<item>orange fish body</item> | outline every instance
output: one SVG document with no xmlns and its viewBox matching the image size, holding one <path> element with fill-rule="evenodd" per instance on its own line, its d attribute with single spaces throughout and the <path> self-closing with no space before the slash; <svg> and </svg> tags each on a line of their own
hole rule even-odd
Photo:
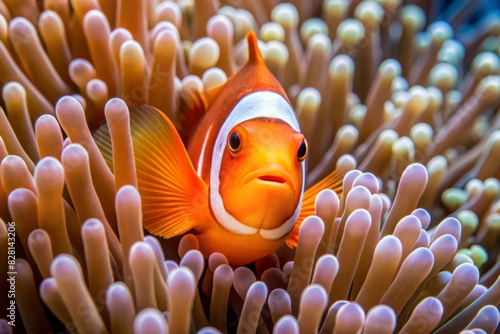
<svg viewBox="0 0 500 334">
<path fill-rule="evenodd" d="M 197 236 L 201 252 L 207 257 L 215 251 L 224 254 L 232 265 L 242 265 L 262 258 L 274 252 L 286 241 L 291 245 L 296 245 L 299 224 L 306 214 L 311 214 L 313 199 L 320 188 L 304 193 L 305 173 L 306 141 L 300 130 L 297 118 L 283 88 L 267 68 L 259 51 L 255 34 L 248 34 L 249 58 L 247 64 L 234 75 L 222 86 L 214 90 L 203 117 L 193 132 L 186 150 L 172 123 L 162 113 L 151 107 L 130 108 L 130 116 L 139 191 L 141 195 L 144 227 L 152 234 L 167 238 L 191 231 Z M 107 146 L 102 152 L 111 152 L 106 126 L 98 130 L 94 137 L 100 147 Z M 306 198 L 308 204 L 301 210 L 302 203 Z"/>
<path fill-rule="evenodd" d="M 249 39 L 249 61 L 242 69 L 228 80 L 224 87 L 210 105 L 205 116 L 198 126 L 188 146 L 188 153 L 201 179 L 208 185 L 212 216 L 215 223 L 209 224 L 198 237 L 201 250 L 205 255 L 216 251 L 225 254 L 229 261 L 236 264 L 247 263 L 263 257 L 275 251 L 286 239 L 292 230 L 300 211 L 300 203 L 304 182 L 304 167 L 303 158 L 297 158 L 297 153 L 305 137 L 300 132 L 297 119 L 281 85 L 269 71 L 258 51 L 256 39 L 252 35 Z M 233 154 L 229 146 L 230 136 L 233 132 L 237 133 L 241 140 L 239 151 Z"/>
</svg>

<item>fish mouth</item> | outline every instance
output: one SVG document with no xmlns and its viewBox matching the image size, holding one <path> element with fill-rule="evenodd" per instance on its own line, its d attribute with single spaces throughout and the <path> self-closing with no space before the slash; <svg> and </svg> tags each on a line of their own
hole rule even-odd
<svg viewBox="0 0 500 334">
<path fill-rule="evenodd" d="M 271 186 L 289 186 L 294 187 L 294 183 L 292 178 L 290 174 L 286 170 L 280 166 L 273 165 L 268 167 L 255 170 L 247 175 L 243 180 L 242 184 L 245 184 L 256 181 L 262 184 L 265 184 Z"/>
<path fill-rule="evenodd" d="M 282 184 L 286 183 L 286 179 L 284 177 L 277 175 L 261 175 L 263 176 L 259 176 L 258 179 L 265 182 L 277 183 Z"/>
</svg>

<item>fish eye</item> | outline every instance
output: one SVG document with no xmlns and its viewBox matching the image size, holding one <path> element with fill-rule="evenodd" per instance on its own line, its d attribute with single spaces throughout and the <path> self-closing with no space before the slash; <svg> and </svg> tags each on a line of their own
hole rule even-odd
<svg viewBox="0 0 500 334">
<path fill-rule="evenodd" d="M 299 161 L 300 162 L 304 161 L 307 155 L 308 151 L 308 146 L 306 141 L 304 137 L 298 149 L 297 153 L 297 157 Z"/>
<path fill-rule="evenodd" d="M 240 148 L 241 146 L 241 142 L 239 134 L 236 132 L 232 132 L 229 137 L 228 140 L 228 146 L 230 150 L 232 153 L 236 153 Z"/>
</svg>

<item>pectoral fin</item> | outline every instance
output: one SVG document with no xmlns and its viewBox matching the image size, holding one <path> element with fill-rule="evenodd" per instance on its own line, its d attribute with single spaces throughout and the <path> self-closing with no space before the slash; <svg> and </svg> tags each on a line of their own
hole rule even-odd
<svg viewBox="0 0 500 334">
<path fill-rule="evenodd" d="M 143 213 L 143 225 L 152 234 L 167 238 L 184 233 L 191 229 L 195 229 L 207 222 L 208 206 L 208 188 L 195 172 L 181 139 L 174 126 L 166 116 L 155 108 L 147 106 L 130 108 L 130 121 L 139 192 L 141 196 Z M 108 127 L 105 123 L 94 134 L 94 138 L 108 165 L 112 166 L 112 151 Z"/>
<path fill-rule="evenodd" d="M 287 245 L 292 248 L 296 247 L 298 243 L 298 235 L 301 223 L 308 216 L 315 214 L 315 201 L 316 197 L 321 190 L 326 189 L 331 189 L 337 193 L 341 198 L 342 192 L 342 185 L 344 173 L 343 173 L 338 170 L 334 170 L 334 171 L 314 185 L 307 189 L 304 193 L 301 211 L 298 218 L 296 223 L 291 233 L 286 241 Z"/>
</svg>

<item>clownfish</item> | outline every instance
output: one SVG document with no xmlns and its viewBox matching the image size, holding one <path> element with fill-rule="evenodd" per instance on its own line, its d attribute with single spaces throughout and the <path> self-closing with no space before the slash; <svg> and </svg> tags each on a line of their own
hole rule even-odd
<svg viewBox="0 0 500 334">
<path fill-rule="evenodd" d="M 314 212 L 314 200 L 318 192 L 325 188 L 341 188 L 341 176 L 335 171 L 310 189 L 305 190 L 305 161 L 308 151 L 306 139 L 301 132 L 296 114 L 282 86 L 268 69 L 260 52 L 255 34 L 251 31 L 247 37 L 249 58 L 246 64 L 223 84 L 212 89 L 204 98 L 205 109 L 186 146 L 171 121 L 161 111 L 149 106 L 130 107 L 130 121 L 139 192 L 141 196 L 144 228 L 151 234 L 167 238 L 190 232 L 197 236 L 201 253 L 206 257 L 215 252 L 224 254 L 231 265 L 241 265 L 256 261 L 274 252 L 285 242 L 292 247 L 297 246 L 299 226 L 303 219 Z M 109 166 L 112 162 L 109 132 L 105 123 L 93 135 Z"/>
</svg>

